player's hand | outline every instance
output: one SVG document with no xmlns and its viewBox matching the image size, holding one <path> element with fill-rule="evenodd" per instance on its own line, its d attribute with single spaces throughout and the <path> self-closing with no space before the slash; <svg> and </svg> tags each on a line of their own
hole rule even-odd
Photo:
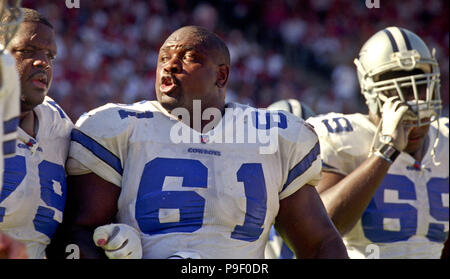
<svg viewBox="0 0 450 279">
<path fill-rule="evenodd" d="M 19 241 L 12 238 L 7 235 L 0 232 L 0 259 L 26 259 L 28 258 L 25 244 Z"/>
<path fill-rule="evenodd" d="M 408 110 L 408 106 L 406 104 L 402 103 L 399 97 L 395 96 L 387 99 L 383 106 L 382 121 L 381 136 L 380 140 L 384 143 L 390 144 L 399 151 L 403 151 L 406 147 L 408 143 L 408 136 L 413 127 L 409 127 L 402 124 L 402 119 Z"/>
<path fill-rule="evenodd" d="M 93 238 L 94 241 L 97 246 L 103 248 L 107 257 L 111 259 L 142 259 L 142 249 L 141 240 L 139 232 L 132 227 L 128 225 L 124 224 L 110 224 L 108 225 L 100 226 L 94 231 Z"/>
</svg>

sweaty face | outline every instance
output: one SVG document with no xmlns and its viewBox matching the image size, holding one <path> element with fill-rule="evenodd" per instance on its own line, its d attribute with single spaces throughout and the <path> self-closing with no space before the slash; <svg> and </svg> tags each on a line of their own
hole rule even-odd
<svg viewBox="0 0 450 279">
<path fill-rule="evenodd" d="M 44 24 L 36 22 L 23 22 L 20 26 L 14 38 L 8 46 L 10 53 L 15 57 L 21 84 L 21 108 L 22 112 L 31 110 L 36 106 L 42 103 L 51 85 L 53 69 L 53 60 L 56 55 L 56 45 L 54 31 L 48 26 Z"/>
<path fill-rule="evenodd" d="M 210 51 L 208 51 L 194 35 L 184 34 L 175 35 L 173 33 L 166 41 L 160 50 L 158 59 L 155 88 L 157 99 L 166 110 L 170 111 L 178 107 L 183 107 L 192 112 L 193 100 L 201 100 L 202 108 L 213 106 L 219 97 L 217 87 L 215 86 L 217 79 L 217 66 L 213 61 Z"/>
</svg>

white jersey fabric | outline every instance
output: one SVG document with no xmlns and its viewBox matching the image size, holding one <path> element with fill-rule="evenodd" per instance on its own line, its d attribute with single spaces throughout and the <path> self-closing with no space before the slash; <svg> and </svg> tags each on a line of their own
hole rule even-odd
<svg viewBox="0 0 450 279">
<path fill-rule="evenodd" d="M 360 220 L 350 232 L 343 236 L 350 258 L 439 258 L 445 241 L 448 237 L 449 203 L 449 167 L 448 163 L 449 145 L 448 135 L 449 131 L 449 123 L 448 118 L 442 118 L 431 124 L 428 134 L 428 148 L 422 162 L 418 162 L 410 155 L 402 152 L 390 167 L 388 172 Z M 323 170 L 348 175 L 368 158 L 369 151 L 376 128 L 366 115 L 358 114 L 347 115 L 335 113 L 331 113 L 312 118 L 307 121 L 313 125 L 319 137 L 321 148 L 321 155 L 323 162 Z M 431 151 L 437 135 L 439 139 L 436 150 L 436 160 L 438 164 L 433 163 Z"/>
<path fill-rule="evenodd" d="M 14 155 L 16 148 L 15 150 L 17 135 L 17 129 L 19 121 L 20 107 L 20 84 L 16 66 L 15 60 L 6 49 L 0 56 L 0 137 L 0 177 L 3 177 L 4 162 L 4 158 L 10 157 Z M 0 178 L 0 194 L 2 190 L 2 182 Z M 4 48 L 1 45 L 0 48 Z"/>
<path fill-rule="evenodd" d="M 16 149 L 16 156 L 6 160 L 3 187 L 0 198 L 0 230 L 23 242 L 27 245 L 28 258 L 41 259 L 45 257 L 45 249 L 48 244 L 58 225 L 62 220 L 66 196 L 66 179 L 65 164 L 70 143 L 70 135 L 73 125 L 71 121 L 59 106 L 51 98 L 46 97 L 43 103 L 33 108 L 39 122 L 36 138 L 32 137 L 18 127 L 18 139 Z"/>
<path fill-rule="evenodd" d="M 92 172 L 121 188 L 118 204 L 117 222 L 131 225 L 141 233 L 144 258 L 167 258 L 175 254 L 188 254 L 195 258 L 263 258 L 265 245 L 272 224 L 278 212 L 280 200 L 292 194 L 306 184 L 316 185 L 320 176 L 321 167 L 318 140 L 313 130 L 302 120 L 288 113 L 269 112 L 234 103 L 229 104 L 219 125 L 202 135 L 186 125 L 184 130 L 192 133 L 192 142 L 197 138 L 197 143 L 174 142 L 173 133 L 176 128 L 184 125 L 167 112 L 157 101 L 146 101 L 130 105 L 108 104 L 84 115 L 78 120 L 74 129 L 67 168 L 70 175 L 77 175 Z M 235 125 L 245 125 L 246 133 L 277 130 L 278 149 L 272 154 L 261 154 L 262 143 L 218 143 L 220 127 L 224 128 L 222 135 L 229 135 Z M 244 116 L 248 115 L 260 115 L 260 121 Z M 265 123 L 261 118 L 271 121 Z"/>
</svg>

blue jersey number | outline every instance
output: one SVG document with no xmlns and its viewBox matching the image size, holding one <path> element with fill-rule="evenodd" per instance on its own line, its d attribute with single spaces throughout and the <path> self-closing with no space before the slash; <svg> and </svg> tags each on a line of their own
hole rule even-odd
<svg viewBox="0 0 450 279">
<path fill-rule="evenodd" d="M 326 119 L 322 120 L 322 121 L 327 128 L 327 129 L 330 133 L 334 133 L 349 132 L 353 131 L 353 128 L 350 122 L 347 118 L 343 117 L 337 117 L 331 119 L 333 125 L 329 124 L 330 119 Z"/>
<path fill-rule="evenodd" d="M 417 199 L 414 184 L 411 180 L 404 176 L 388 174 L 382 182 L 368 206 L 362 217 L 362 226 L 366 237 L 373 242 L 380 242 L 387 243 L 405 240 L 416 234 L 418 214 L 417 209 L 413 206 L 407 203 L 408 200 L 412 201 Z M 448 221 L 449 217 L 449 208 L 444 206 L 442 199 L 442 193 L 449 193 L 448 184 L 448 178 L 444 179 L 440 178 L 433 178 L 428 181 L 427 186 L 430 209 L 430 215 L 438 221 Z M 444 224 L 430 223 L 427 236 L 430 241 L 445 241 L 448 233 L 444 232 Z M 385 190 L 391 190 L 397 192 L 399 201 L 404 199 L 405 203 L 391 203 L 385 201 Z M 388 230 L 384 227 L 397 221 L 397 228 L 392 228 Z"/>
<path fill-rule="evenodd" d="M 191 188 L 207 188 L 208 170 L 199 160 L 184 159 L 157 158 L 145 164 L 137 196 L 135 211 L 135 216 L 141 231 L 150 235 L 180 232 L 190 233 L 200 229 L 203 224 L 203 218 L 205 207 L 205 199 L 195 192 L 183 189 L 178 191 L 163 190 L 163 184 L 166 177 L 179 177 L 183 178 L 182 187 Z M 247 241 L 255 241 L 261 234 L 266 212 L 266 199 L 267 201 L 265 182 L 261 164 L 243 164 L 237 172 L 238 181 L 243 182 L 247 202 L 246 213 L 243 226 L 237 224 L 231 234 L 231 238 Z M 167 214 L 176 217 L 165 218 Z"/>
<path fill-rule="evenodd" d="M 66 180 L 64 167 L 60 165 L 43 160 L 38 166 L 39 173 L 40 193 L 41 198 L 47 206 L 39 206 L 36 213 L 33 223 L 36 230 L 46 235 L 50 238 L 52 237 L 59 223 L 54 219 L 55 209 L 63 212 L 66 198 Z M 3 188 L 0 197 L 0 203 L 14 191 L 18 187 L 25 177 L 27 172 L 25 157 L 17 155 L 17 156 L 5 160 L 5 169 L 3 179 Z M 56 193 L 53 186 L 55 181 L 60 184 L 61 193 Z M 0 222 L 3 222 L 3 218 L 6 210 L 4 207 L 0 207 Z"/>
</svg>

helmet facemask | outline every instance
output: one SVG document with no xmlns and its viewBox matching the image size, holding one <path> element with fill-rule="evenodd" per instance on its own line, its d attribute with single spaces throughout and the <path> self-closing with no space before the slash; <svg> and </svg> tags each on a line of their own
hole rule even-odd
<svg viewBox="0 0 450 279">
<path fill-rule="evenodd" d="M 426 74 L 422 72 L 418 74 L 406 75 L 400 77 L 388 79 L 382 78 L 383 75 L 380 75 L 380 81 L 374 82 L 373 92 L 378 96 L 377 101 L 378 110 L 382 113 L 382 107 L 387 98 L 394 96 L 398 96 L 401 101 L 406 104 L 409 108 L 403 119 L 405 125 L 409 125 L 417 127 L 428 125 L 438 119 L 441 113 L 442 107 L 442 102 L 440 96 L 440 82 L 439 73 L 430 73 Z M 421 71 L 422 70 L 414 70 L 410 73 Z"/>
<path fill-rule="evenodd" d="M 365 72 L 358 60 L 354 59 L 358 69 L 358 74 L 361 86 L 361 92 L 364 96 L 367 104 L 371 113 L 375 115 L 382 115 L 382 108 L 384 103 L 389 97 L 396 96 L 410 108 L 405 115 L 403 120 L 405 125 L 409 125 L 417 127 L 428 125 L 438 119 L 441 113 L 442 107 L 442 101 L 440 95 L 440 73 L 435 58 L 424 61 L 415 55 L 409 57 L 410 64 L 405 63 L 403 59 L 392 59 L 396 62 L 391 61 L 390 65 L 385 65 L 383 72 L 371 75 Z"/>
</svg>

